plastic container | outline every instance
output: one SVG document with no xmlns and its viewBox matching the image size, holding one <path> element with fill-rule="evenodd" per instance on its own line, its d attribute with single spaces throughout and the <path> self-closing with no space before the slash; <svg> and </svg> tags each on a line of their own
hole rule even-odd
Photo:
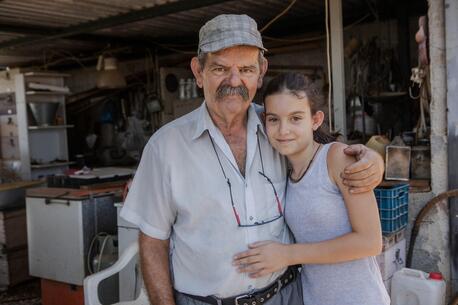
<svg viewBox="0 0 458 305">
<path fill-rule="evenodd" d="M 384 188 L 376 188 L 374 191 L 378 206 L 382 229 L 383 234 L 390 234 L 399 231 L 407 226 L 408 218 L 408 198 L 409 184 L 400 184 L 392 187 Z"/>
<path fill-rule="evenodd" d="M 397 208 L 402 205 L 408 203 L 409 184 L 401 184 L 388 188 L 376 188 L 374 191 L 377 201 L 379 209 L 392 209 Z"/>
<path fill-rule="evenodd" d="M 391 234 L 399 231 L 407 226 L 408 219 L 408 215 L 404 214 L 394 218 L 388 219 L 381 219 L 381 223 L 382 233 L 385 234 Z"/>
<path fill-rule="evenodd" d="M 404 268 L 394 273 L 391 284 L 391 305 L 445 305 L 446 284 L 440 273 L 431 273 L 429 274 L 419 270 Z"/>
</svg>

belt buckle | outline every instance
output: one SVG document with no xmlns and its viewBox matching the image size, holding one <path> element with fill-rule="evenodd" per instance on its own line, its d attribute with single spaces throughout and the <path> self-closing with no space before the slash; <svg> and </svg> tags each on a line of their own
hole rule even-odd
<svg viewBox="0 0 458 305">
<path fill-rule="evenodd" d="M 246 295 L 242 295 L 235 297 L 235 302 L 234 300 L 235 305 L 250 305 L 252 304 L 246 303 L 248 302 L 242 304 L 242 303 L 239 304 L 239 300 L 243 298 L 251 298 L 251 295 L 249 294 L 244 294 Z"/>
</svg>

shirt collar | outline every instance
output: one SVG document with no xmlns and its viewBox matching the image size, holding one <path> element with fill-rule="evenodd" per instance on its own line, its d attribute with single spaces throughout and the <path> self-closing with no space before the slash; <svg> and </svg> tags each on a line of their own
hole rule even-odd
<svg viewBox="0 0 458 305">
<path fill-rule="evenodd" d="M 206 105 L 205 100 L 199 108 L 197 117 L 197 121 L 194 133 L 192 139 L 194 140 L 198 138 L 206 131 L 211 131 L 216 128 L 209 114 Z M 262 106 L 259 106 L 252 103 L 248 110 L 248 114 L 247 131 L 255 133 L 259 130 L 262 135 L 267 138 L 265 133 L 263 124 L 261 123 L 260 116 L 263 110 Z"/>
</svg>

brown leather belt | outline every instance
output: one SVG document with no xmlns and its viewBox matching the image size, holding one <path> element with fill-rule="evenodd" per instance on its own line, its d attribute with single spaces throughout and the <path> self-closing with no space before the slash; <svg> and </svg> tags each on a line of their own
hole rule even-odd
<svg viewBox="0 0 458 305">
<path fill-rule="evenodd" d="M 234 297 L 220 299 L 213 296 L 199 296 L 182 293 L 180 293 L 188 297 L 208 304 L 217 305 L 258 305 L 262 304 L 266 302 L 279 292 L 285 287 L 296 279 L 299 273 L 297 266 L 291 266 L 271 285 L 259 291 L 257 291 L 252 294 L 247 294 L 241 295 Z"/>
</svg>

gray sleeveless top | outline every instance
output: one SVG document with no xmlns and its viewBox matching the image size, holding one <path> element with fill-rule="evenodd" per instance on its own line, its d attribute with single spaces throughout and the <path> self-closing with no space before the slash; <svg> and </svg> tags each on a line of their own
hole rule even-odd
<svg viewBox="0 0 458 305">
<path fill-rule="evenodd" d="M 285 218 L 295 238 L 297 243 L 311 243 L 333 239 L 351 232 L 352 228 L 343 198 L 337 186 L 330 180 L 327 167 L 327 154 L 332 143 L 324 145 L 316 156 L 314 161 L 306 174 L 299 182 L 295 183 L 288 181 L 285 211 Z M 342 263 L 314 265 L 303 265 L 301 276 L 303 291 L 304 305 L 389 305 L 390 301 L 381 276 L 375 257 L 368 257 L 361 259 Z"/>
</svg>

